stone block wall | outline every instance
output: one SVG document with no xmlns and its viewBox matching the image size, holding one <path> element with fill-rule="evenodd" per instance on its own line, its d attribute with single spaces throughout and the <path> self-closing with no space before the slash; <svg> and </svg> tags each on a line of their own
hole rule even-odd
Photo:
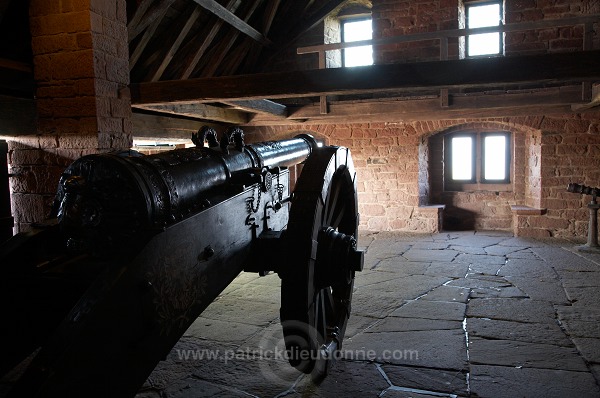
<svg viewBox="0 0 600 398">
<path fill-rule="evenodd" d="M 58 0 L 32 0 L 30 4 L 30 25 L 34 58 L 34 77 L 36 85 L 37 133 L 32 135 L 16 135 L 9 140 L 9 163 L 11 172 L 17 176 L 11 178 L 12 203 L 16 232 L 27 230 L 32 223 L 43 221 L 48 216 L 61 172 L 73 160 L 87 154 L 105 151 L 128 149 L 131 145 L 131 112 L 130 99 L 119 97 L 119 90 L 129 84 L 129 72 L 125 0 L 112 1 L 94 0 L 62 1 Z"/>
<path fill-rule="evenodd" d="M 553 236 L 585 238 L 587 231 L 587 198 L 566 192 L 568 182 L 576 182 L 594 186 L 600 186 L 600 112 L 581 115 L 563 116 L 502 118 L 482 120 L 476 119 L 335 125 L 302 125 L 301 131 L 297 126 L 247 127 L 245 131 L 250 142 L 291 137 L 301 132 L 312 134 L 326 143 L 345 146 L 351 149 L 358 180 L 358 193 L 361 228 L 380 231 L 435 232 L 441 223 L 447 229 L 457 228 L 516 231 L 521 235 L 541 237 Z M 513 135 L 513 154 L 514 164 L 512 190 L 505 192 L 483 191 L 473 192 L 444 192 L 443 187 L 443 169 L 441 165 L 443 149 L 443 133 L 468 128 L 509 130 Z M 544 214 L 539 211 L 521 215 L 516 220 L 511 209 L 514 204 L 547 209 Z M 445 205 L 445 210 L 431 209 L 430 205 Z M 437 219 L 441 212 L 443 223 Z"/>
<path fill-rule="evenodd" d="M 445 229 L 452 227 L 452 222 L 477 229 L 496 229 L 512 231 L 520 235 L 536 236 L 585 237 L 587 233 L 587 198 L 565 192 L 568 182 L 578 182 L 594 186 L 600 185 L 599 112 L 584 114 L 412 122 L 403 122 L 399 116 L 397 122 L 379 123 L 324 125 L 302 125 L 301 129 L 325 138 L 333 144 L 348 146 L 352 152 L 358 174 L 361 227 L 366 229 L 429 232 L 442 223 L 433 221 L 441 212 Z M 513 162 L 512 189 L 507 192 L 484 191 L 474 192 L 445 192 L 443 185 L 443 133 L 465 128 L 510 130 L 513 137 Z M 412 1 L 372 0 L 373 38 L 460 28 L 464 27 L 464 4 L 469 0 L 424 0 Z M 583 25 L 505 34 L 505 55 L 525 55 L 539 53 L 583 50 L 586 33 Z M 505 0 L 505 23 L 528 22 L 600 14 L 600 2 L 593 0 L 574 1 L 554 0 Z M 440 48 L 438 40 L 375 47 L 374 54 L 375 64 L 429 61 L 439 60 Z M 268 139 L 277 136 L 293 135 L 300 128 L 293 126 L 248 129 L 250 139 Z M 464 41 L 457 39 L 449 41 L 449 59 L 460 58 L 464 53 Z M 588 47 L 600 48 L 598 23 L 592 25 L 587 37 Z M 316 44 L 323 43 L 323 30 L 320 40 L 313 30 L 304 43 Z M 443 211 L 424 207 L 437 204 L 446 206 Z M 512 209 L 521 206 L 533 209 L 516 213 Z M 304 62 L 314 55 L 296 57 Z"/>
<path fill-rule="evenodd" d="M 585 29 L 583 25 L 578 25 L 553 28 L 539 29 L 521 32 L 510 32 L 505 35 L 505 49 L 506 55 L 572 51 L 582 50 L 584 41 Z M 522 0 L 518 1 L 505 1 L 505 24 L 567 18 L 600 13 L 600 3 L 594 0 L 572 1 L 547 0 L 543 1 L 537 0 Z M 598 23 L 591 31 L 591 45 L 597 48 L 600 41 Z"/>
<path fill-rule="evenodd" d="M 463 26 L 459 17 L 461 13 L 460 0 L 428 0 L 406 1 L 374 0 L 372 9 L 373 27 L 373 39 L 444 30 L 457 29 Z M 374 62 L 378 64 L 431 61 L 440 60 L 440 45 L 439 40 L 423 40 L 420 41 L 379 46 L 374 49 Z M 459 42 L 457 38 L 449 39 L 448 47 L 449 59 L 455 59 L 459 57 Z"/>
</svg>

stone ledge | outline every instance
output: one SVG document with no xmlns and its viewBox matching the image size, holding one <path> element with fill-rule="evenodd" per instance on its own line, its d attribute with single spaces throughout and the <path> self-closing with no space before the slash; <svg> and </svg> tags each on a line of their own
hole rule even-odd
<svg viewBox="0 0 600 398">
<path fill-rule="evenodd" d="M 433 213 L 442 211 L 445 209 L 446 205 L 442 204 L 437 204 L 439 205 L 428 205 L 418 206 L 418 210 L 421 212 L 431 212 Z"/>
<path fill-rule="evenodd" d="M 511 210 L 514 214 L 519 215 L 542 215 L 546 214 L 547 210 L 546 208 L 534 208 L 529 206 L 521 205 L 511 205 Z"/>
</svg>

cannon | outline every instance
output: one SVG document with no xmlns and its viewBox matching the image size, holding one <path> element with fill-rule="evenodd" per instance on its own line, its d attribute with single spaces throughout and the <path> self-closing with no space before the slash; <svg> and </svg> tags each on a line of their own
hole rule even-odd
<svg viewBox="0 0 600 398">
<path fill-rule="evenodd" d="M 281 279 L 281 321 L 289 363 L 318 382 L 326 376 L 337 351 L 341 349 L 350 310 L 355 272 L 362 270 L 363 252 L 357 249 L 358 216 L 355 172 L 348 148 L 318 145 L 311 135 L 300 135 L 291 139 L 245 145 L 241 128 L 230 128 L 219 141 L 215 130 L 205 127 L 192 137 L 196 146 L 147 156 L 132 153 L 87 155 L 75 161 L 64 171 L 59 182 L 51 219 L 27 233 L 16 235 L 0 247 L 0 303 L 4 320 L 0 338 L 0 374 L 5 374 L 28 358 L 29 365 L 11 391 L 12 396 L 133 396 L 201 312 L 243 271 L 264 274 L 276 271 Z M 290 190 L 290 167 L 303 167 L 294 188 Z"/>
<path fill-rule="evenodd" d="M 588 235 L 586 244 L 577 246 L 576 247 L 579 251 L 592 252 L 600 252 L 600 246 L 598 243 L 598 224 L 597 217 L 600 206 L 597 201 L 597 197 L 600 193 L 600 188 L 592 187 L 575 183 L 569 183 L 567 187 L 567 191 L 573 193 L 578 193 L 584 195 L 591 195 L 591 200 L 587 206 L 589 210 Z"/>
</svg>

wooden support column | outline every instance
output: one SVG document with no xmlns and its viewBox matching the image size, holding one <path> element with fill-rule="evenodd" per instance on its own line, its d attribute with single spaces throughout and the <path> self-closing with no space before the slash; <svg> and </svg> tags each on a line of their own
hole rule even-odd
<svg viewBox="0 0 600 398">
<path fill-rule="evenodd" d="M 588 22 L 584 24 L 583 50 L 588 51 L 593 49 L 593 33 L 594 35 L 593 23 Z M 590 101 L 592 98 L 592 82 L 582 82 L 582 101 Z"/>
<path fill-rule="evenodd" d="M 320 113 L 323 114 L 327 114 L 328 112 L 327 96 L 326 95 L 322 95 L 321 97 L 320 95 Z M 326 58 L 325 51 L 321 51 L 317 54 L 319 54 L 319 69 L 325 69 L 326 67 Z"/>
</svg>

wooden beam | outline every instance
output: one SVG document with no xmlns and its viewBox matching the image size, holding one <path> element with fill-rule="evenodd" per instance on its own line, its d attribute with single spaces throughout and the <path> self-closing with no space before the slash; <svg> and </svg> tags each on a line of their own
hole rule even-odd
<svg viewBox="0 0 600 398">
<path fill-rule="evenodd" d="M 454 95 L 452 99 L 452 106 L 445 108 L 440 108 L 439 104 L 440 100 L 438 96 L 431 96 L 427 98 L 411 99 L 403 98 L 368 101 L 338 101 L 330 103 L 330 111 L 328 115 L 321 115 L 318 103 L 296 108 L 290 107 L 290 116 L 285 119 L 270 117 L 263 114 L 255 116 L 247 125 L 258 126 L 280 125 L 300 123 L 351 123 L 458 119 L 558 114 L 571 114 L 571 103 L 579 101 L 580 87 L 575 85 L 566 87 L 509 93 L 486 93 L 463 95 Z"/>
<path fill-rule="evenodd" d="M 199 5 L 208 11 L 214 14 L 241 32 L 267 47 L 272 46 L 272 42 L 259 32 L 225 8 L 213 0 L 193 0 Z"/>
<path fill-rule="evenodd" d="M 233 101 L 223 102 L 226 104 L 234 107 L 235 108 L 256 113 L 262 113 L 280 118 L 284 118 L 288 116 L 288 110 L 286 106 L 269 100 L 241 100 L 237 101 Z"/>
<path fill-rule="evenodd" d="M 223 77 L 131 84 L 132 104 L 144 104 L 174 102 L 214 102 L 244 99 L 286 98 L 398 91 L 402 90 L 409 91 L 425 88 L 482 88 L 500 84 L 549 83 L 572 81 L 600 81 L 600 51 L 590 51 L 541 55 L 443 61 L 316 70 L 280 72 L 265 74 L 228 76 Z"/>
<path fill-rule="evenodd" d="M 222 108 L 205 104 L 157 104 L 153 105 L 135 105 L 134 108 L 142 109 L 159 113 L 166 114 L 184 116 L 197 119 L 234 124 L 241 124 L 246 123 L 249 119 L 247 113 L 231 109 Z"/>
<path fill-rule="evenodd" d="M 165 70 L 172 60 L 179 49 L 183 41 L 201 14 L 201 7 L 196 6 L 188 17 L 184 25 L 179 32 L 177 36 L 165 55 L 159 65 L 157 69 L 150 80 L 153 81 L 158 81 L 162 76 Z"/>
</svg>

